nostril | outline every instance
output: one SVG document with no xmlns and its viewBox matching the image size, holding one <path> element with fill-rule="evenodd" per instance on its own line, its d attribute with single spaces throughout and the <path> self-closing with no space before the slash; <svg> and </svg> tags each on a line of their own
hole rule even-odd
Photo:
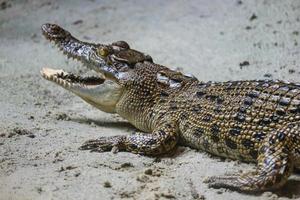
<svg viewBox="0 0 300 200">
<path fill-rule="evenodd" d="M 51 39 L 64 39 L 69 35 L 71 34 L 59 26 L 55 24 L 46 23 L 41 26 L 42 32 L 46 37 L 46 38 Z"/>
<path fill-rule="evenodd" d="M 44 24 L 41 26 L 42 30 L 47 31 L 57 31 L 61 29 L 63 29 L 58 26 L 59 25 L 47 23 L 45 24 Z"/>
</svg>

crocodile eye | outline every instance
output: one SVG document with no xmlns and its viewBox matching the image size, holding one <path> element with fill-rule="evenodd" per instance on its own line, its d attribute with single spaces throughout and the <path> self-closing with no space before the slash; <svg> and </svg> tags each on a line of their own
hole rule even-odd
<svg viewBox="0 0 300 200">
<path fill-rule="evenodd" d="M 124 49 L 130 49 L 130 47 L 127 42 L 123 41 L 119 41 L 112 43 L 113 46 L 117 46 Z"/>
<path fill-rule="evenodd" d="M 106 57 L 109 53 L 109 51 L 107 47 L 101 47 L 97 49 L 97 53 L 101 56 Z"/>
</svg>

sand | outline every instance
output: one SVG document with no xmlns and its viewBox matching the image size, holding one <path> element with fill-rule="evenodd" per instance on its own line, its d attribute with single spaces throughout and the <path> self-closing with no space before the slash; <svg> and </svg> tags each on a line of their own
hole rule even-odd
<svg viewBox="0 0 300 200">
<path fill-rule="evenodd" d="M 84 141 L 102 136 L 108 136 L 131 133 L 135 129 L 123 119 L 117 116 L 104 113 L 90 106 L 77 97 L 61 88 L 41 78 L 39 72 L 42 67 L 60 68 L 77 73 L 85 74 L 89 71 L 77 62 L 68 60 L 41 36 L 40 26 L 47 22 L 60 24 L 79 38 L 90 42 L 109 43 L 119 40 L 125 40 L 134 48 L 151 55 L 156 63 L 179 69 L 204 81 L 216 81 L 258 79 L 280 79 L 292 81 L 300 81 L 300 1 L 296 0 L 243 0 L 237 1 L 233 0 L 149 1 L 118 1 L 114 0 L 98 1 L 81 1 L 20 0 L 18 1 L 0 1 L 0 200 L 59 199 L 243 199 L 275 199 L 300 198 L 300 175 L 293 175 L 284 188 L 275 192 L 267 192 L 256 195 L 247 195 L 223 189 L 210 189 L 203 181 L 205 177 L 254 169 L 254 165 L 221 159 L 187 147 L 178 147 L 172 154 L 157 158 L 146 157 L 125 152 L 116 153 L 92 153 L 77 150 Z"/>
</svg>

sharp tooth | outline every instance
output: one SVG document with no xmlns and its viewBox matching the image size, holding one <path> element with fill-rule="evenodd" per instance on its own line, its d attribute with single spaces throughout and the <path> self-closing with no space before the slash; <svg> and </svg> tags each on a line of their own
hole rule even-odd
<svg viewBox="0 0 300 200">
<path fill-rule="evenodd" d="M 63 83 L 62 79 L 58 78 L 57 81 L 58 84 L 62 85 Z"/>
<path fill-rule="evenodd" d="M 41 71 L 41 73 L 42 77 L 47 78 L 46 74 Z"/>
<path fill-rule="evenodd" d="M 66 81 L 64 83 L 64 87 L 69 88 L 70 88 L 70 84 Z"/>
</svg>

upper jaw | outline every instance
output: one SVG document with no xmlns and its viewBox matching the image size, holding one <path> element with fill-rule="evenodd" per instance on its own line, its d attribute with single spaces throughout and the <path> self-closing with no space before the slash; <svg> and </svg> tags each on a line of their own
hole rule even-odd
<svg viewBox="0 0 300 200">
<path fill-rule="evenodd" d="M 104 75 L 108 75 L 108 73 L 116 73 L 106 62 L 105 58 L 98 55 L 97 50 L 100 47 L 105 45 L 96 44 L 84 42 L 81 41 L 72 36 L 69 32 L 59 26 L 55 24 L 45 24 L 41 26 L 42 32 L 46 39 L 53 41 L 56 45 L 67 57 L 79 60 L 89 68 Z M 110 77 L 111 75 L 107 76 Z"/>
<path fill-rule="evenodd" d="M 57 25 L 48 23 L 41 26 L 43 35 L 49 40 L 54 42 L 60 50 L 70 58 L 76 59 L 80 61 L 89 68 L 104 75 L 105 78 L 110 79 L 117 82 L 127 77 L 127 72 L 133 68 L 134 68 L 135 64 L 141 62 L 148 61 L 152 62 L 152 58 L 149 56 L 143 53 L 130 48 L 126 42 L 122 41 L 115 42 L 110 45 L 96 44 L 84 42 L 81 41 L 72 36 L 69 32 Z"/>
</svg>

